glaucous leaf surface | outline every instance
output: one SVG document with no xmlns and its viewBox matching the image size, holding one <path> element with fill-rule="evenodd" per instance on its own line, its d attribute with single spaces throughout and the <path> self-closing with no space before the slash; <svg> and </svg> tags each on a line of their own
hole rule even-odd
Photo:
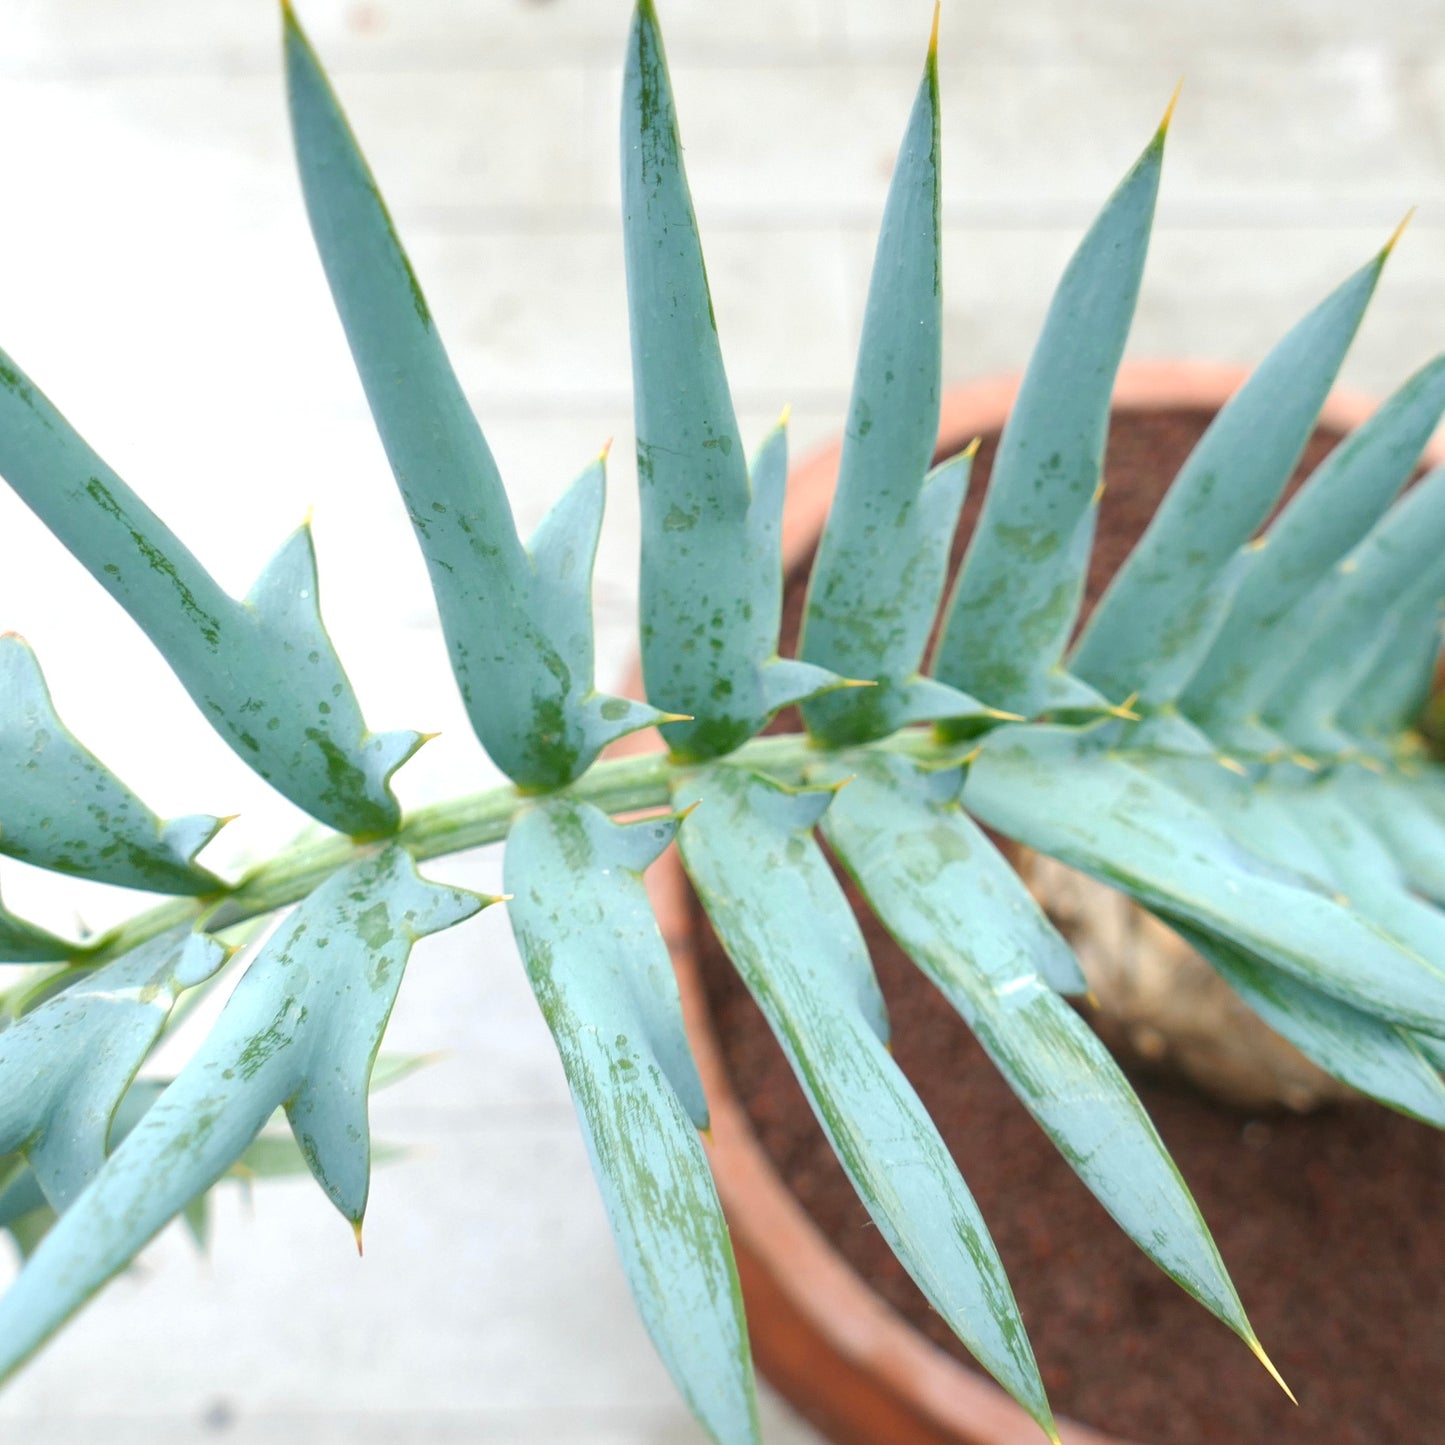
<svg viewBox="0 0 1445 1445">
<path fill-rule="evenodd" d="M 1375 525 L 1409 477 L 1445 409 L 1445 358 L 1437 358 L 1416 373 L 1322 462 L 1265 533 L 1266 542 L 1241 581 L 1206 656 L 1184 690 L 1180 706 L 1227 749 L 1243 755 L 1272 753 L 1282 745 L 1259 721 L 1258 714 L 1309 632 L 1312 609 L 1300 605 Z"/>
<path fill-rule="evenodd" d="M 518 819 L 506 847 L 506 882 L 514 895 L 508 910 L 531 983 L 560 1053 L 589 1153 L 634 1298 L 660 1355 L 697 1418 L 721 1445 L 758 1440 L 757 1415 L 742 1298 L 728 1232 L 697 1131 L 707 1125 L 707 1107 L 686 1038 L 675 976 L 642 882 L 643 871 L 672 840 L 678 823 L 670 817 L 620 825 L 588 804 L 558 798 L 539 804 Z"/>
<path fill-rule="evenodd" d="M 843 1168 L 890 1247 L 933 1305 L 974 1356 L 1053 1437 L 1052 1417 L 1017 1305 L 986 1226 L 938 1131 L 886 1047 L 888 1032 L 883 1001 L 856 920 L 811 831 L 834 796 L 831 787 L 793 791 L 740 767 L 718 762 L 680 779 L 673 794 L 679 808 L 696 808 L 679 834 L 683 860 L 707 914 L 746 986 L 763 1011 Z"/>
<path fill-rule="evenodd" d="M 765 442 L 751 481 L 724 369 L 695 217 L 685 175 L 672 91 L 652 0 L 639 0 L 627 47 L 622 114 L 622 194 L 641 511 L 641 649 L 648 699 L 687 718 L 661 729 L 675 755 L 700 760 L 728 753 L 752 737 L 777 709 L 839 682 L 822 668 L 777 656 L 782 587 L 780 524 L 786 466 L 781 429 Z M 777 476 L 765 483 L 758 478 L 765 468 Z"/>
<path fill-rule="evenodd" d="M 84 953 L 86 945 L 67 941 L 15 915 L 0 904 L 0 963 L 33 963 L 58 962 Z"/>
<path fill-rule="evenodd" d="M 0 852 L 31 864 L 100 881 L 159 892 L 198 895 L 219 890 L 224 884 L 192 859 L 222 825 L 216 817 L 199 815 L 163 822 L 72 735 L 57 715 L 36 658 L 24 639 L 9 633 L 0 637 Z"/>
<path fill-rule="evenodd" d="M 986 739 L 965 781 L 964 806 L 989 827 L 1127 892 L 1152 909 L 1208 930 L 1353 1006 L 1405 1026 L 1437 1033 L 1445 1028 L 1445 975 L 1323 892 L 1314 890 L 1303 875 L 1269 862 L 1238 844 L 1207 810 L 1086 732 L 1050 726 L 1020 726 L 1001 729 Z"/>
<path fill-rule="evenodd" d="M 800 656 L 841 676 L 874 681 L 872 688 L 839 690 L 816 697 L 803 706 L 805 722 L 813 734 L 833 746 L 883 737 L 910 723 L 952 716 L 980 716 L 990 712 L 975 700 L 919 673 L 945 580 L 950 548 L 968 482 L 973 450 L 929 471 L 937 440 L 940 408 L 942 304 L 940 237 L 939 100 L 935 33 L 894 172 L 879 239 L 841 453 L 837 488 L 810 577 Z"/>
<path fill-rule="evenodd" d="M 368 1079 L 414 940 L 470 917 L 487 900 L 421 880 L 405 850 L 390 844 L 376 849 L 331 876 L 284 921 L 244 974 L 214 1026 L 187 1064 L 70 1204 L 0 1302 L 0 1376 L 9 1375 L 172 1218 L 230 1168 L 278 1108 L 283 1106 L 313 1174 L 334 1203 L 359 1231 L 369 1185 Z"/>
<path fill-rule="evenodd" d="M 370 733 L 320 617 L 315 556 L 309 526 L 299 527 L 272 558 L 245 599 L 239 602 L 225 594 L 184 545 L 78 434 L 6 353 L 0 352 L 0 475 L 145 631 L 210 723 L 246 764 L 313 817 L 354 836 L 393 832 L 400 816 L 388 779 L 422 741 L 414 732 Z"/>
<path fill-rule="evenodd" d="M 364 835 L 392 833 L 401 817 L 387 782 L 419 745 L 419 733 L 368 733 L 357 701 L 321 620 L 316 597 L 316 558 L 309 526 L 299 527 L 270 561 L 243 602 L 227 596 L 177 537 L 103 461 L 7 355 L 0 352 L 0 475 L 140 626 L 172 668 L 205 717 L 242 760 L 304 811 L 345 833 Z"/>
<path fill-rule="evenodd" d="M 1009 1084 L 1076 1172 L 1123 1229 L 1165 1272 L 1251 1344 L 1258 1343 L 1199 1210 L 1130 1085 L 1094 1032 L 1055 990 L 1060 976 L 1081 993 L 1086 985 L 1071 952 L 1042 914 L 1012 867 L 958 805 L 962 771 L 929 775 L 908 758 L 851 752 L 818 769 L 829 780 L 849 779 L 822 819 L 823 834 L 889 932 L 961 1015 Z"/>
<path fill-rule="evenodd" d="M 1180 935 L 1200 953 L 1263 1021 L 1326 1072 L 1380 1102 L 1437 1127 L 1445 1127 L 1445 1085 L 1413 1036 L 1406 1030 L 1351 1007 L 1217 937 L 1181 921 L 1170 920 Z"/>
<path fill-rule="evenodd" d="M 1332 771 L 1326 785 L 1363 819 L 1384 844 L 1413 890 L 1445 908 L 1445 815 L 1430 804 L 1431 794 L 1420 778 L 1393 772 L 1378 772 L 1347 763 Z M 1430 768 L 1426 774 L 1438 776 L 1439 768 Z"/>
<path fill-rule="evenodd" d="M 476 734 L 501 769 L 529 791 L 561 787 L 581 774 L 607 742 L 659 719 L 654 709 L 595 691 L 591 580 L 606 487 L 601 459 L 586 469 L 540 527 L 529 550 L 520 542 L 496 463 L 454 372 L 423 293 L 335 94 L 288 4 L 284 9 L 288 92 L 298 163 L 311 226 L 364 389 L 430 574 L 456 678 Z"/>
<path fill-rule="evenodd" d="M 1208 652 L 1232 597 L 1255 554 L 1244 549 L 1276 503 L 1304 449 L 1390 252 L 1388 245 L 1293 328 L 1219 412 L 1182 467 L 1142 537 L 1101 598 L 1068 662 L 1074 674 L 1112 699 L 1137 694 L 1142 705 L 1153 708 L 1174 700 Z"/>
<path fill-rule="evenodd" d="M 49 1204 L 63 1211 L 104 1162 L 112 1120 L 139 1067 L 158 1038 L 181 991 L 207 980 L 228 956 L 224 944 L 184 926 L 161 935 L 89 975 L 0 1033 L 0 1154 L 19 1153 L 29 1160 Z"/>
<path fill-rule="evenodd" d="M 1279 670 L 1261 710 L 1264 722 L 1293 746 L 1311 754 L 1330 755 L 1352 751 L 1356 744 L 1339 723 L 1339 714 L 1377 664 L 1407 606 L 1418 606 L 1421 595 L 1437 599 L 1445 593 L 1445 468 L 1441 466 L 1404 494 L 1335 568 L 1297 606 L 1306 621 L 1292 630 L 1294 645 Z"/>
<path fill-rule="evenodd" d="M 1109 200 L 1065 269 L 1004 430 L 981 515 L 953 592 L 932 670 L 938 679 L 1007 711 L 1030 716 L 1050 707 L 1095 707 L 1100 698 L 1063 672 L 1061 659 L 1080 607 L 1099 501 L 1112 390 L 1136 304 L 1152 225 L 1169 116 Z"/>
</svg>

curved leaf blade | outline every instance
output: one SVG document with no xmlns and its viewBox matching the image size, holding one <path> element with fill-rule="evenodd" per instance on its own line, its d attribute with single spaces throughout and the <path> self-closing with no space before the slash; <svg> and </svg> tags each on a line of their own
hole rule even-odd
<svg viewBox="0 0 1445 1445">
<path fill-rule="evenodd" d="M 654 711 L 595 692 L 590 580 L 601 517 L 602 465 L 590 468 L 554 512 L 567 518 L 557 546 L 522 548 L 495 460 L 451 366 L 422 290 L 334 92 L 289 5 L 283 7 L 288 97 L 300 177 L 312 231 L 366 396 L 428 568 L 456 678 L 475 732 L 499 767 L 521 785 L 533 791 L 563 786 L 584 771 L 603 745 L 658 718 Z"/>
<path fill-rule="evenodd" d="M 1445 818 L 1430 806 L 1425 789 L 1397 773 L 1378 773 L 1346 764 L 1333 773 L 1327 783 L 1381 840 L 1412 888 L 1445 909 Z"/>
<path fill-rule="evenodd" d="M 405 851 L 391 844 L 334 873 L 282 924 L 242 977 L 213 1029 L 181 1072 L 70 1205 L 0 1302 L 0 1377 L 9 1375 L 129 1260 L 161 1227 L 225 1173 L 282 1105 L 315 1177 L 340 1211 L 359 1229 L 369 1184 L 369 1141 L 366 1101 L 369 1075 L 414 940 L 471 916 L 484 900 L 421 880 Z"/>
<path fill-rule="evenodd" d="M 0 637 L 0 799 L 0 852 L 37 866 L 115 884 L 166 893 L 202 895 L 222 889 L 222 881 L 194 862 L 194 855 L 212 838 L 222 822 L 204 814 L 163 823 L 150 809 L 74 737 L 57 715 L 35 655 L 22 638 L 8 633 Z"/>
<path fill-rule="evenodd" d="M 825 766 L 828 773 L 853 777 L 823 817 L 822 832 L 893 937 L 959 1012 L 1014 1091 L 1076 1172 L 1122 1228 L 1165 1273 L 1255 1348 L 1259 1345 L 1198 1207 L 1133 1090 L 1098 1038 L 1048 982 L 1059 953 L 1079 967 L 1007 862 L 957 804 L 906 758 L 853 754 Z"/>
<path fill-rule="evenodd" d="M 1219 935 L 1352 1006 L 1408 1027 L 1437 1032 L 1445 1027 L 1445 974 L 1322 892 L 1312 891 L 1303 875 L 1268 862 L 1237 843 L 1207 810 L 1118 753 L 1109 753 L 1085 734 L 1055 726 L 1003 728 L 985 741 L 965 783 L 964 806 L 988 826 L 1134 896 L 1147 907 Z"/>
<path fill-rule="evenodd" d="M 1137 301 L 1154 213 L 1168 122 L 1167 117 L 1079 245 L 1061 279 L 1002 437 L 984 506 L 950 601 L 932 670 L 937 679 L 1008 712 L 1031 717 L 1052 706 L 1102 701 L 1063 675 L 1061 659 L 1081 603 L 1097 513 L 1112 391 Z"/>
<path fill-rule="evenodd" d="M 1181 696 L 1181 707 L 1226 747 L 1246 754 L 1262 750 L 1254 745 L 1259 712 L 1308 631 L 1310 611 L 1298 605 L 1373 527 L 1408 479 L 1445 409 L 1445 356 L 1420 369 L 1365 422 L 1331 452 L 1266 532 L 1266 543 L 1239 586 L 1209 650 Z"/>
<path fill-rule="evenodd" d="M 37 963 L 58 962 L 82 955 L 86 950 L 86 945 L 70 942 L 20 918 L 0 904 L 0 963 Z"/>
<path fill-rule="evenodd" d="M 1445 1127 L 1445 1084 L 1409 1032 L 1351 1007 L 1258 960 L 1248 952 L 1180 920 L 1171 920 L 1171 925 L 1220 974 L 1262 1020 L 1325 1071 L 1381 1103 L 1436 1127 Z"/>
<path fill-rule="evenodd" d="M 672 839 L 677 823 L 670 819 L 619 825 L 589 805 L 558 798 L 530 810 L 514 826 L 505 855 L 511 921 L 533 988 L 560 1053 L 589 1153 L 633 1295 L 655 1346 L 696 1416 L 717 1442 L 758 1440 L 756 1405 L 741 1293 L 727 1228 L 697 1132 L 707 1124 L 706 1104 L 687 1042 L 672 964 L 642 886 L 642 871 Z"/>
<path fill-rule="evenodd" d="M 1158 707 L 1175 699 L 1210 647 L 1253 553 L 1241 551 L 1268 515 L 1302 453 L 1370 299 L 1390 249 L 1388 245 L 1289 331 L 1216 417 L 1179 472 L 1146 531 L 1096 607 L 1070 658 L 1071 671 L 1106 695 L 1119 698 L 1136 693 L 1144 706 Z"/>
<path fill-rule="evenodd" d="M 388 780 L 422 740 L 413 732 L 371 733 L 321 620 L 310 528 L 304 525 L 278 550 L 244 603 L 227 596 L 184 545 L 78 434 L 9 356 L 0 351 L 0 475 L 62 543 L 146 632 L 211 725 L 246 764 L 313 817 L 354 836 L 384 835 L 395 830 L 401 816 Z"/>
<path fill-rule="evenodd" d="M 804 719 L 810 731 L 832 747 L 882 737 L 911 722 L 988 713 L 976 700 L 918 676 L 944 584 L 951 542 L 966 491 L 973 449 L 930 472 L 940 415 L 942 321 L 939 94 L 935 35 L 895 167 L 878 243 L 840 458 L 837 488 L 810 577 L 799 656 L 841 676 L 873 680 L 874 688 L 829 692 L 804 704 Z"/>
<path fill-rule="evenodd" d="M 1325 756 L 1349 751 L 1358 745 L 1343 729 L 1338 716 L 1376 664 L 1395 627 L 1422 596 L 1437 598 L 1445 593 L 1445 469 L 1436 469 L 1400 498 L 1362 540 L 1297 607 L 1301 623 L 1294 631 L 1292 648 L 1261 710 L 1265 722 L 1297 748 Z"/>
<path fill-rule="evenodd" d="M 17 1021 L 0 1035 L 0 1154 L 19 1152 L 30 1162 L 48 1202 L 58 1211 L 64 1210 L 104 1162 L 112 1120 L 140 1065 L 159 1036 L 181 991 L 208 979 L 228 955 L 219 941 L 182 927 L 163 934 L 94 973 Z"/>
<path fill-rule="evenodd" d="M 679 807 L 697 807 L 678 837 L 684 861 L 706 911 L 747 987 L 762 1008 L 839 1160 L 887 1242 L 937 1310 L 984 1367 L 1009 1391 L 1052 1438 L 1057 1438 L 1037 1366 L 1004 1271 L 982 1217 L 927 1113 L 885 1047 L 887 1019 L 863 940 L 842 891 L 809 831 L 832 799 L 832 789 L 793 792 L 738 767 L 717 763 L 679 781 L 674 796 Z"/>
<path fill-rule="evenodd" d="M 724 369 L 695 217 L 684 170 L 673 96 L 652 0 L 638 0 L 628 41 L 622 114 L 622 191 L 642 528 L 641 600 L 643 669 L 648 697 L 661 708 L 689 717 L 661 729 L 676 756 L 700 760 L 730 752 L 760 730 L 773 710 L 839 682 L 820 668 L 776 660 L 782 589 L 781 555 L 776 524 L 782 490 L 752 486 Z M 763 448 L 783 445 L 777 432 Z"/>
</svg>

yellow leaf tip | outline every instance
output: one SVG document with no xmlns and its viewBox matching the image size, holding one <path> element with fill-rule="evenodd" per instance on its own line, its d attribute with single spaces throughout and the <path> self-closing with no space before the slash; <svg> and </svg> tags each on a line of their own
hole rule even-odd
<svg viewBox="0 0 1445 1445">
<path fill-rule="evenodd" d="M 941 8 L 941 0 L 935 0 L 928 51 L 928 56 L 930 63 L 936 64 L 938 50 Z"/>
<path fill-rule="evenodd" d="M 1412 206 L 1406 213 L 1382 249 L 1379 258 L 1381 262 L 1388 258 L 1416 213 L 1417 207 Z"/>
<path fill-rule="evenodd" d="M 614 439 L 613 437 L 608 437 L 604 442 L 597 456 L 597 462 L 604 465 L 608 460 Z"/>
<path fill-rule="evenodd" d="M 1101 500 L 1106 490 L 1106 485 L 1102 477 L 1097 484 L 1090 499 L 1090 506 L 1097 506 Z"/>
<path fill-rule="evenodd" d="M 352 1227 L 356 1245 L 358 1257 L 364 1256 L 363 1233 L 363 1225 L 362 1220 L 358 1219 L 352 1221 Z"/>
<path fill-rule="evenodd" d="M 703 799 L 697 799 L 675 814 L 676 821 L 680 824 L 693 814 L 702 804 Z"/>
<path fill-rule="evenodd" d="M 788 426 L 791 418 L 792 407 L 792 403 L 787 403 L 783 407 L 776 427 L 781 430 Z"/>
<path fill-rule="evenodd" d="M 690 722 L 694 720 L 693 715 L 682 714 L 667 712 L 660 712 L 656 720 L 657 725 L 662 725 L 670 723 Z"/>
<path fill-rule="evenodd" d="M 989 707 L 985 709 L 985 715 L 997 720 L 1019 722 L 1023 722 L 1027 720 L 1025 715 Z"/>
<path fill-rule="evenodd" d="M 876 687 L 878 684 L 876 680 L 856 679 L 841 679 L 837 685 L 842 688 L 867 688 Z"/>
<path fill-rule="evenodd" d="M 1181 94 L 1184 81 L 1181 76 L 1173 91 L 1156 133 L 1159 138 L 1162 139 L 1167 135 Z"/>
<path fill-rule="evenodd" d="M 1240 776 L 1248 776 L 1248 771 L 1242 763 L 1230 756 L 1220 754 L 1217 758 L 1219 765 L 1226 770 Z"/>
<path fill-rule="evenodd" d="M 971 460 L 975 458 L 981 445 L 981 437 L 974 437 L 961 454 L 965 458 Z"/>
<path fill-rule="evenodd" d="M 1299 1402 L 1293 1391 L 1285 1381 L 1265 1351 L 1257 1338 L 1251 1336 L 1246 1342 L 1252 1352 L 1294 1405 L 1298 1406 Z"/>
</svg>

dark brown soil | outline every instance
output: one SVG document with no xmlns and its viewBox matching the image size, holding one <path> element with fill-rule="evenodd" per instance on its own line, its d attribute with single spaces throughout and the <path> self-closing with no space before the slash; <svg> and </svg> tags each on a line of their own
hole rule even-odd
<svg viewBox="0 0 1445 1445">
<path fill-rule="evenodd" d="M 1012 1095 L 947 1003 L 895 947 L 854 896 L 891 1014 L 895 1055 L 942 1131 L 981 1207 L 1007 1266 L 1056 1411 L 1148 1445 L 1383 1445 L 1445 1440 L 1445 1228 L 1445 1142 L 1438 1133 L 1369 1104 L 1308 1117 L 1244 1117 L 1162 1083 L 1136 1079 L 1141 1096 L 1204 1212 L 1259 1335 L 1302 1402 L 1292 1407 L 1240 1342 L 1152 1266 L 1106 1216 Z M 968 1359 L 898 1264 L 852 1194 L 780 1052 L 702 919 L 704 977 L 730 1073 L 768 1155 L 804 1207 L 858 1272 L 932 1340 Z M 1108 490 L 1090 594 L 1095 597 L 1151 514 L 1156 496 L 1208 420 L 1201 415 L 1126 416 L 1110 441 Z M 992 456 L 992 437 L 982 449 L 965 525 L 971 525 Z M 802 586 L 792 585 L 789 617 L 796 626 Z"/>
</svg>

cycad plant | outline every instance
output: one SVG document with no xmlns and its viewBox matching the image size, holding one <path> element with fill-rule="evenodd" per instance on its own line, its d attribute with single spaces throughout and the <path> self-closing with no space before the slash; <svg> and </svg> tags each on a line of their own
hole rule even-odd
<svg viewBox="0 0 1445 1445">
<path fill-rule="evenodd" d="M 428 568 L 458 684 L 479 739 L 513 784 L 401 816 L 388 782 L 425 735 L 370 733 L 321 621 L 309 530 L 290 536 L 244 600 L 231 598 L 14 363 L 0 355 L 0 473 L 149 635 L 226 743 L 328 830 L 229 880 L 196 860 L 221 823 L 209 814 L 162 822 L 63 726 L 25 642 L 0 640 L 0 853 L 60 872 L 173 896 L 83 945 L 0 910 L 0 956 L 10 968 L 0 1040 L 0 1216 L 27 1258 L 0 1306 L 0 1371 L 13 1372 L 177 1214 L 197 1218 L 209 1189 L 259 1148 L 283 1148 L 268 1121 L 283 1110 L 304 1164 L 359 1232 L 370 1177 L 367 1094 L 412 943 L 500 901 L 426 881 L 418 862 L 505 840 L 506 904 L 533 989 L 556 1041 L 630 1284 L 658 1350 L 705 1429 L 728 1444 L 757 1438 L 751 1366 L 736 1272 L 701 1138 L 708 1115 L 642 873 L 675 838 L 701 903 L 786 1053 L 851 1182 L 901 1261 L 969 1349 L 1051 1436 L 1053 1419 L 1007 1279 L 969 1190 L 888 1048 L 888 1020 L 858 928 L 816 836 L 821 834 L 891 934 L 957 1008 L 1040 1125 L 1139 1248 L 1266 1360 L 1195 1204 L 1127 1082 L 1067 1000 L 1085 989 L 1079 968 L 981 824 L 1121 888 L 1187 938 L 1267 1023 L 1340 1080 L 1422 1121 L 1445 1123 L 1445 779 L 1410 731 L 1430 685 L 1445 578 L 1445 469 L 1404 490 L 1445 405 L 1445 360 L 1409 379 L 1263 530 L 1313 427 L 1391 247 L 1386 246 L 1291 330 L 1209 428 L 1080 637 L 1074 638 L 1100 492 L 1110 395 L 1139 290 L 1168 118 L 1108 201 L 1066 269 L 1008 425 L 980 520 L 928 656 L 972 451 L 932 464 L 940 409 L 939 122 L 935 29 L 884 215 L 833 507 L 811 574 L 800 657 L 778 657 L 786 422 L 747 457 L 728 393 L 654 6 L 639 0 L 628 44 L 622 126 L 624 218 L 642 509 L 641 641 L 646 703 L 595 690 L 590 588 L 605 487 L 605 456 L 589 463 L 526 544 L 518 537 L 497 468 L 449 364 L 422 290 L 324 74 L 289 9 L 283 25 L 291 112 L 306 203 L 338 311 Z M 169 1084 L 136 1076 L 178 1012 L 244 968 L 215 1025 Z M 667 751 L 607 759 L 608 743 L 656 725 Z M 758 737 L 777 710 L 797 702 L 807 731 Z M 253 955 L 231 962 L 249 930 L 287 908 Z"/>
</svg>

